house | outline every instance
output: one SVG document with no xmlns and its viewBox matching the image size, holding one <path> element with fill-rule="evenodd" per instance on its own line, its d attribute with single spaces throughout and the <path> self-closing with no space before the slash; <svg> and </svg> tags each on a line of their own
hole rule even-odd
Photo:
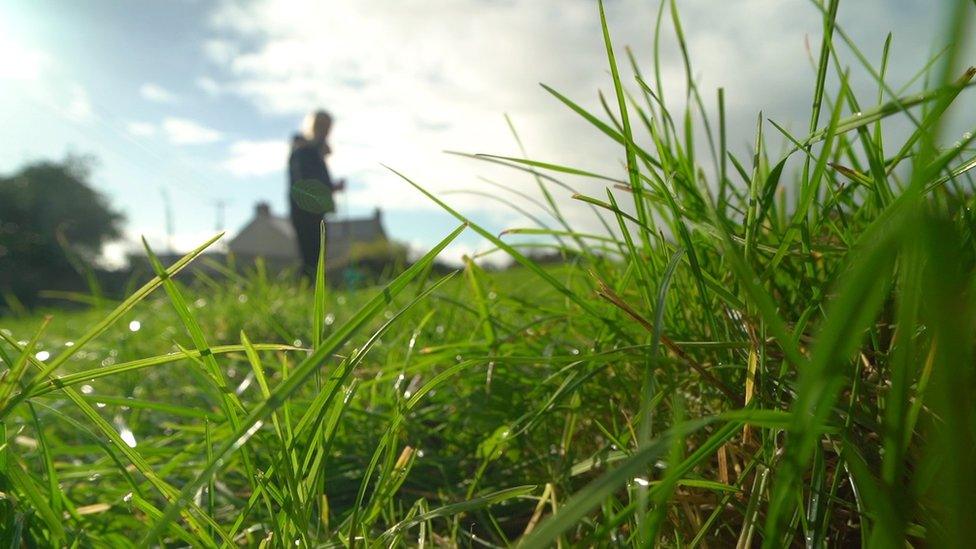
<svg viewBox="0 0 976 549">
<path fill-rule="evenodd" d="M 258 257 L 262 257 L 268 266 L 280 268 L 294 266 L 300 264 L 300 258 L 294 229 L 289 219 L 275 216 L 271 212 L 269 204 L 263 202 L 256 205 L 254 218 L 228 243 L 228 249 L 243 262 L 249 263 Z"/>
<path fill-rule="evenodd" d="M 268 266 L 277 269 L 299 267 L 301 262 L 296 237 L 292 223 L 288 218 L 275 216 L 267 203 L 257 203 L 254 217 L 228 244 L 228 248 L 240 261 L 249 262 L 261 256 Z M 372 216 L 342 220 L 326 219 L 326 270 L 333 271 L 347 267 L 357 260 L 360 250 L 365 247 L 389 245 L 389 240 L 383 227 L 381 211 L 377 208 Z"/>
<path fill-rule="evenodd" d="M 332 270 L 345 267 L 360 260 L 366 248 L 378 246 L 390 247 L 390 242 L 383 228 L 381 210 L 377 207 L 371 217 L 353 218 L 342 220 L 326 220 L 326 270 Z"/>
</svg>

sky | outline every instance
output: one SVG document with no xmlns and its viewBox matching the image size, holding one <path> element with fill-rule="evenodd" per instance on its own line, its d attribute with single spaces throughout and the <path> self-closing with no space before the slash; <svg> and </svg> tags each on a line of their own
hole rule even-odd
<svg viewBox="0 0 976 549">
<path fill-rule="evenodd" d="M 537 197 L 534 181 L 527 174 L 448 154 L 444 151 L 522 156 L 504 117 L 509 115 L 531 158 L 621 177 L 624 152 L 538 86 L 541 82 L 599 113 L 598 91 L 613 95 L 596 5 L 593 0 L 395 0 L 111 1 L 0 0 L 0 173 L 10 173 L 26 162 L 89 154 L 97 160 L 91 181 L 125 217 L 125 239 L 106 248 L 107 261 L 116 263 L 144 234 L 156 247 L 189 250 L 223 226 L 232 235 L 249 221 L 257 202 L 266 200 L 279 215 L 287 212 L 285 174 L 288 141 L 307 111 L 323 107 L 335 116 L 329 163 L 334 178 L 346 178 L 349 190 L 338 197 L 338 216 L 366 215 L 381 207 L 388 234 L 420 251 L 432 247 L 458 223 L 385 166 L 398 170 L 494 232 L 532 223 L 498 199 L 510 200 L 538 215 L 534 204 L 485 181 L 494 181 Z M 820 13 L 810 0 L 677 0 L 697 82 L 712 110 L 717 87 L 725 89 L 731 144 L 745 153 L 759 113 L 801 133 L 807 127 L 814 76 L 808 49 L 820 43 Z M 936 50 L 949 0 L 861 0 L 841 2 L 839 23 L 876 65 L 887 33 L 893 32 L 891 82 L 900 87 Z M 618 55 L 629 45 L 646 73 L 651 68 L 657 1 L 606 0 L 607 17 Z M 685 77 L 681 58 L 667 20 L 661 38 L 662 75 L 668 103 L 682 109 Z M 597 221 L 564 191 L 552 190 L 574 226 L 589 228 Z M 446 251 L 448 261 L 491 247 L 469 230 Z M 569 179 L 583 193 L 603 194 L 596 182 Z M 840 56 L 856 75 L 864 72 L 843 46 Z M 856 77 L 864 98 L 875 98 L 867 79 Z M 971 93 L 960 101 L 971 115 L 976 109 Z M 167 202 L 172 212 L 173 239 L 167 238 Z M 972 43 L 965 63 L 976 64 Z"/>
</svg>

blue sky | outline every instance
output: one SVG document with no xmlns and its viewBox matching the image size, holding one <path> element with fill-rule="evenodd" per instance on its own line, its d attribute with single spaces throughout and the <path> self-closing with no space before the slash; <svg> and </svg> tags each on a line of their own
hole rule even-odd
<svg viewBox="0 0 976 549">
<path fill-rule="evenodd" d="M 467 189 L 503 194 L 479 179 L 481 175 L 533 193 L 534 183 L 526 177 L 442 154 L 446 150 L 519 155 L 502 115 L 511 114 L 532 157 L 608 173 L 619 173 L 622 153 L 549 97 L 537 84 L 542 81 L 597 110 L 597 90 L 610 90 L 595 3 L 589 0 L 348 0 L 331 2 L 257 0 L 241 3 L 176 0 L 167 2 L 94 0 L 74 2 L 0 0 L 0 171 L 8 172 L 27 161 L 63 157 L 67 152 L 96 156 L 95 183 L 126 216 L 127 241 L 113 245 L 108 254 L 117 257 L 143 233 L 160 247 L 167 242 L 162 192 L 171 198 L 175 212 L 176 247 L 184 250 L 214 233 L 217 200 L 226 202 L 224 226 L 232 233 L 249 220 L 256 201 L 267 200 L 278 213 L 285 213 L 284 167 L 287 141 L 306 111 L 323 106 L 336 116 L 330 164 L 335 177 L 347 177 L 351 190 L 340 198 L 340 214 L 358 215 L 383 207 L 388 232 L 418 249 L 429 247 L 456 225 L 452 219 L 380 165 L 391 165 L 438 193 Z M 705 91 L 726 87 L 733 142 L 749 142 L 758 110 L 789 126 L 805 126 L 812 76 L 805 43 L 818 43 L 818 12 L 805 0 L 679 1 L 698 80 Z M 840 20 L 872 59 L 877 59 L 887 30 L 895 34 L 893 81 L 909 77 L 931 51 L 946 1 L 861 0 L 842 3 Z M 617 44 L 631 46 L 642 60 L 649 62 L 656 1 L 610 0 L 606 6 Z M 444 194 L 445 199 L 494 231 L 527 224 L 522 216 L 482 195 Z M 667 33 L 663 69 L 667 92 L 680 104 L 683 82 L 680 60 Z M 452 260 L 485 247 L 482 239 L 468 233 L 447 253 Z M 585 227 L 596 222 L 566 196 L 557 196 L 573 221 Z M 601 193 L 593 182 L 576 181 L 582 190 Z"/>
</svg>

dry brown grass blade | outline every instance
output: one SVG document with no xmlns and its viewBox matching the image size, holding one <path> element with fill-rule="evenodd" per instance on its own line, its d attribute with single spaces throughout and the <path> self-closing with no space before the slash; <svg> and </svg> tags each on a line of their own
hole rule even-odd
<svg viewBox="0 0 976 549">
<path fill-rule="evenodd" d="M 704 379 L 719 390 L 737 406 L 743 406 L 743 399 L 726 384 L 709 371 L 702 365 L 693 360 L 685 351 L 666 335 L 662 333 L 660 337 L 661 342 L 670 352 L 674 356 L 693 369 Z M 635 310 L 601 280 L 597 277 L 599 288 L 597 294 L 622 310 L 650 333 L 654 332 L 653 325 Z"/>
</svg>

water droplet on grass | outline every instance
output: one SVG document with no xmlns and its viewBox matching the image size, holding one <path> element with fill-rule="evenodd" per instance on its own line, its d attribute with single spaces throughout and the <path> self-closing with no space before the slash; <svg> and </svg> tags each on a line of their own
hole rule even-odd
<svg viewBox="0 0 976 549">
<path fill-rule="evenodd" d="M 35 357 L 37 360 L 44 361 L 48 360 L 50 357 L 50 353 L 47 351 L 41 351 L 37 353 L 36 353 Z"/>
<path fill-rule="evenodd" d="M 123 501 L 127 503 L 131 501 L 133 497 L 133 493 L 132 492 L 128 492 L 123 498 Z"/>
<path fill-rule="evenodd" d="M 632 480 L 637 484 L 645 487 L 650 485 L 650 483 L 647 479 L 639 477 L 636 477 Z"/>
<path fill-rule="evenodd" d="M 120 438 L 131 448 L 135 448 L 137 444 L 134 434 L 122 417 L 117 415 L 114 419 L 114 422 L 119 432 Z"/>
<path fill-rule="evenodd" d="M 243 394 L 246 390 L 252 383 L 254 379 L 254 372 L 249 372 L 248 374 L 235 390 L 235 394 L 239 395 Z"/>
<path fill-rule="evenodd" d="M 263 421 L 259 420 L 252 425 L 246 432 L 237 439 L 235 441 L 232 447 L 233 451 L 237 449 L 244 445 L 249 439 L 252 436 L 264 425 Z M 224 459 L 220 459 L 217 463 L 223 463 Z"/>
<path fill-rule="evenodd" d="M 295 339 L 293 342 L 293 346 L 296 347 L 300 347 L 303 345 L 303 341 L 300 339 Z"/>
<path fill-rule="evenodd" d="M 65 347 L 72 347 L 74 346 L 74 342 L 72 341 L 66 341 L 64 344 Z"/>
<path fill-rule="evenodd" d="M 421 387 L 422 382 L 422 378 L 419 374 L 414 376 L 413 376 L 405 391 L 405 397 L 408 398 L 413 394 Z"/>
<path fill-rule="evenodd" d="M 81 390 L 82 393 L 87 395 L 93 393 L 93 387 L 88 384 L 84 384 L 86 385 L 82 385 Z"/>
<path fill-rule="evenodd" d="M 330 326 L 334 323 L 335 319 L 335 317 L 333 313 L 329 313 L 325 316 L 324 321 L 325 326 Z"/>
<path fill-rule="evenodd" d="M 245 294 L 240 294 L 238 297 L 238 301 L 241 303 L 246 303 L 248 300 L 248 296 Z"/>
</svg>

